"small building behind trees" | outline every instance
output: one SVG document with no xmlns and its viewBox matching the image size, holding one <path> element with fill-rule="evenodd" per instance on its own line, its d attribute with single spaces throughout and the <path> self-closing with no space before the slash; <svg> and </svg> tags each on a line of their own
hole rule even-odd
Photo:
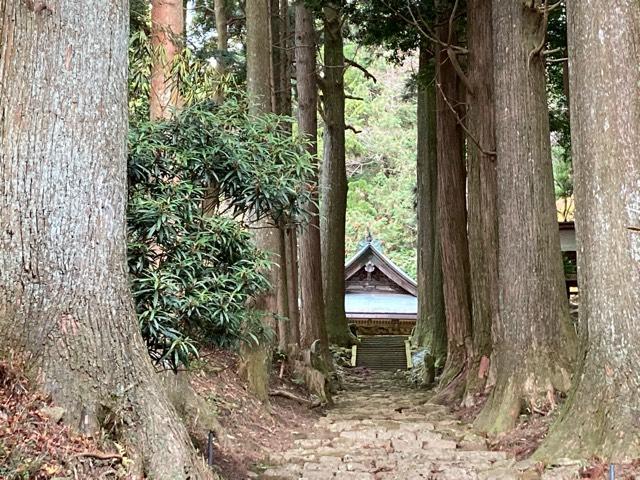
<svg viewBox="0 0 640 480">
<path fill-rule="evenodd" d="M 363 247 L 345 264 L 345 312 L 349 323 L 355 324 L 360 335 L 410 335 L 417 318 L 417 283 L 385 256 L 369 235 L 366 239 Z"/>
</svg>

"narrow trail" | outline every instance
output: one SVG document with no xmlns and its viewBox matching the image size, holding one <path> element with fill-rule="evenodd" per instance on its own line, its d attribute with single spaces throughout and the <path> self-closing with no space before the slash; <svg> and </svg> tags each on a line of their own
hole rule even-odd
<svg viewBox="0 0 640 480">
<path fill-rule="evenodd" d="M 411 480 L 415 479 L 446 480 L 565 480 L 577 478 L 575 470 L 561 469 L 541 474 L 536 471 L 532 462 L 517 462 L 505 453 L 488 451 L 485 439 L 453 417 L 446 407 L 429 403 L 430 392 L 411 388 L 402 380 L 387 372 L 376 372 L 368 376 L 349 375 L 345 380 L 345 389 L 336 397 L 336 405 L 310 430 L 299 434 L 292 449 L 269 459 L 272 466 L 259 477 L 264 480 L 291 480 L 295 479 L 318 480 L 338 479 L 343 480 Z"/>
</svg>

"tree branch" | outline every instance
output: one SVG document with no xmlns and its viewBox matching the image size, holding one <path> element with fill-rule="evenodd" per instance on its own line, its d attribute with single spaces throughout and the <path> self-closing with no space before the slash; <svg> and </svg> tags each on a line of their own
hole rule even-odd
<svg viewBox="0 0 640 480">
<path fill-rule="evenodd" d="M 546 40 L 548 24 L 549 10 L 548 4 L 548 0 L 544 0 L 543 12 L 543 27 L 542 37 L 538 46 L 533 49 L 529 54 L 527 61 L 527 70 L 529 70 L 531 61 L 535 56 L 540 54 L 543 51 Z M 539 7 L 535 7 L 539 10 L 540 11 Z"/>
<path fill-rule="evenodd" d="M 356 68 L 362 72 L 366 78 L 371 80 L 375 83 L 377 83 L 377 81 L 376 77 L 369 72 L 366 68 L 353 60 L 352 60 L 345 58 L 345 63 Z"/>
<path fill-rule="evenodd" d="M 472 95 L 474 91 L 470 82 L 468 78 L 464 73 L 457 59 L 457 56 L 451 48 L 447 48 L 447 54 L 451 62 L 453 67 L 466 89 Z"/>
<path fill-rule="evenodd" d="M 436 82 L 436 85 L 446 104 L 453 114 L 454 114 L 456 121 L 461 127 L 470 140 L 474 143 L 481 153 L 487 156 L 496 157 L 497 153 L 494 151 L 488 151 L 483 148 L 478 141 L 472 134 L 465 125 L 463 121 L 460 117 L 458 113 L 455 109 L 451 104 L 449 100 L 445 94 L 439 82 Z"/>
<path fill-rule="evenodd" d="M 362 132 L 362 130 L 357 130 L 354 126 L 350 125 L 346 125 L 345 128 L 345 130 L 351 130 L 354 134 L 358 134 Z"/>
</svg>

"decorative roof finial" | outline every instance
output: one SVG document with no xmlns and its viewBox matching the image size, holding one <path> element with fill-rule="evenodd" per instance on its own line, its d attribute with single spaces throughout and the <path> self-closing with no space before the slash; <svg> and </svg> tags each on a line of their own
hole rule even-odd
<svg viewBox="0 0 640 480">
<path fill-rule="evenodd" d="M 365 241 L 370 244 L 373 240 L 373 238 L 371 234 L 369 227 L 367 230 L 367 236 L 365 237 Z"/>
</svg>

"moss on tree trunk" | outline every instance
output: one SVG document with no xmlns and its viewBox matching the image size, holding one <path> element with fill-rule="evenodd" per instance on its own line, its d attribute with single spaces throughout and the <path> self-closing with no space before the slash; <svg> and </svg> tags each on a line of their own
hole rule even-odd
<svg viewBox="0 0 640 480">
<path fill-rule="evenodd" d="M 498 257 L 499 303 L 500 313 L 493 322 L 496 375 L 496 385 L 486 405 L 477 420 L 477 424 L 485 430 L 498 432 L 512 428 L 521 410 L 554 403 L 556 392 L 568 392 L 576 350 L 576 335 L 569 318 L 560 250 L 552 172 L 544 63 L 539 47 L 544 35 L 545 29 L 539 1 L 534 7 L 510 0 L 494 0 L 493 7 L 495 93 L 499 248 Z"/>
<path fill-rule="evenodd" d="M 421 43 L 420 50 L 418 80 L 417 124 L 417 200 L 418 234 L 418 315 L 413 336 L 413 343 L 419 346 L 427 347 L 436 364 L 443 365 L 446 359 L 447 343 L 442 280 L 442 270 L 436 205 L 437 197 L 437 166 L 436 107 L 435 60 L 429 52 L 429 44 Z"/>
<path fill-rule="evenodd" d="M 640 457 L 640 397 L 637 392 L 640 382 L 640 328 L 640 233 L 629 228 L 640 225 L 640 123 L 640 81 L 638 45 L 640 41 L 640 7 L 637 1 L 617 0 L 611 2 L 567 2 L 573 159 L 575 175 L 576 219 L 580 297 L 579 322 L 582 346 L 581 363 L 566 407 L 537 454 L 538 458 L 598 456 L 611 461 L 629 460 Z"/>
</svg>

